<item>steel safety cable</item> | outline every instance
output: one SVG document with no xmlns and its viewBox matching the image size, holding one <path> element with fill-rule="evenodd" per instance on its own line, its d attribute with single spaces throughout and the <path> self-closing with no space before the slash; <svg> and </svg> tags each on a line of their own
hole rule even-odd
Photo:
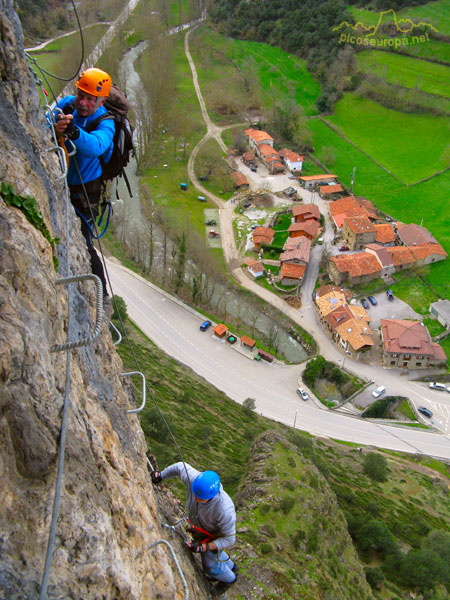
<svg viewBox="0 0 450 600">
<path fill-rule="evenodd" d="M 59 510 L 64 466 L 64 462 L 66 435 L 70 404 L 70 389 L 71 351 L 69 348 L 66 353 L 65 391 L 61 429 L 56 483 L 50 530 L 47 548 L 44 570 L 42 578 L 39 600 L 46 600 L 50 572 Z M 69 194 L 67 180 L 65 186 L 66 234 L 66 276 L 69 277 L 71 268 L 70 262 Z M 71 287 L 70 284 L 67 288 L 68 315 L 67 334 L 69 339 L 71 339 L 72 322 L 71 313 Z"/>
<path fill-rule="evenodd" d="M 100 237 L 98 235 L 98 231 L 96 221 L 85 185 L 82 178 L 77 159 L 75 154 L 73 160 L 82 188 L 86 204 L 89 208 L 91 221 L 92 221 L 95 235 L 97 240 L 106 277 L 111 293 L 111 298 L 115 311 L 119 318 L 124 335 L 129 349 L 132 355 L 137 371 L 142 372 L 142 370 L 133 348 L 119 310 L 117 305 L 106 262 Z M 148 388 L 149 394 L 157 411 L 163 422 L 173 442 L 185 470 L 188 481 L 190 481 L 189 475 L 183 455 L 177 441 L 167 420 L 163 414 L 150 388 Z"/>
<path fill-rule="evenodd" d="M 61 81 L 68 82 L 72 81 L 78 74 L 84 61 L 84 38 L 81 25 L 74 1 L 75 0 L 71 0 L 72 7 L 77 20 L 78 28 L 80 34 L 81 46 L 81 55 L 80 62 L 75 73 L 71 77 L 67 78 L 62 77 L 48 71 L 41 66 L 39 66 L 40 72 L 45 74 L 53 78 Z M 25 52 L 28 58 L 32 58 L 29 53 Z M 33 62 L 37 65 L 36 59 L 33 58 Z M 56 102 L 56 96 L 55 99 Z"/>
</svg>

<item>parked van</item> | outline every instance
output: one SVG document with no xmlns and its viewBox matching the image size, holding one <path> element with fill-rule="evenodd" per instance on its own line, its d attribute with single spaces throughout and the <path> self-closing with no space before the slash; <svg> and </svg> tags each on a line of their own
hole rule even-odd
<svg viewBox="0 0 450 600">
<path fill-rule="evenodd" d="M 319 245 L 323 245 L 324 241 L 324 239 L 325 238 L 321 237 L 317 239 L 317 244 Z"/>
</svg>

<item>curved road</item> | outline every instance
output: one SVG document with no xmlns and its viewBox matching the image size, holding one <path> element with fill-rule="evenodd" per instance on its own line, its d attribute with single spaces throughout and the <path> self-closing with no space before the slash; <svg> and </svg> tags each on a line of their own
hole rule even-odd
<svg viewBox="0 0 450 600">
<path fill-rule="evenodd" d="M 248 397 L 256 399 L 256 410 L 265 416 L 296 427 L 318 436 L 322 436 L 411 453 L 425 454 L 450 460 L 450 440 L 447 436 L 410 428 L 381 425 L 319 408 L 310 401 L 306 402 L 299 400 L 295 392 L 297 380 L 300 372 L 300 367 L 251 361 L 222 340 L 217 339 L 210 331 L 203 333 L 198 329 L 203 317 L 177 300 L 113 260 L 108 260 L 107 265 L 114 292 L 125 299 L 129 315 L 152 340 L 167 353 L 196 372 L 240 404 Z"/>
</svg>

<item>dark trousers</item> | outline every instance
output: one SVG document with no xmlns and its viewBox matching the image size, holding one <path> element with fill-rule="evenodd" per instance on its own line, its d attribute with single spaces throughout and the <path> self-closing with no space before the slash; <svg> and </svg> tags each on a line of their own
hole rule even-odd
<svg viewBox="0 0 450 600">
<path fill-rule="evenodd" d="M 91 231 L 95 232 L 94 223 L 98 216 L 101 193 L 101 188 L 99 179 L 85 184 L 87 195 L 90 206 L 89 208 L 82 185 L 69 185 L 71 201 L 76 210 L 81 223 L 81 233 L 85 239 L 90 258 L 92 273 L 98 276 L 102 282 L 104 297 L 108 296 L 106 282 L 103 265 L 94 246 Z"/>
</svg>

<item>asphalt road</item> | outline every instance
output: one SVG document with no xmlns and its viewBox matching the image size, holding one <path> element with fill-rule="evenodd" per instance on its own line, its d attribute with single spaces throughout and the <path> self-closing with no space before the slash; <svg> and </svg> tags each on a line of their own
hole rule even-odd
<svg viewBox="0 0 450 600">
<path fill-rule="evenodd" d="M 210 330 L 204 333 L 198 329 L 203 317 L 111 259 L 108 263 L 108 269 L 115 294 L 123 297 L 127 305 L 130 318 L 165 352 L 190 368 L 240 404 L 248 397 L 256 399 L 256 410 L 265 416 L 296 427 L 316 435 L 406 452 L 424 454 L 450 460 L 450 440 L 448 435 L 422 431 L 412 428 L 400 428 L 378 424 L 322 409 L 311 400 L 304 402 L 299 399 L 295 392 L 302 367 L 251 361 L 224 342 L 215 338 Z M 405 396 L 410 394 L 426 399 L 433 392 L 421 384 L 404 381 Z M 435 391 L 436 403 L 445 402 L 445 398 Z M 377 382 L 388 386 L 390 377 Z M 398 387 L 399 376 L 392 376 Z M 447 408 L 447 424 L 449 417 Z"/>
</svg>

